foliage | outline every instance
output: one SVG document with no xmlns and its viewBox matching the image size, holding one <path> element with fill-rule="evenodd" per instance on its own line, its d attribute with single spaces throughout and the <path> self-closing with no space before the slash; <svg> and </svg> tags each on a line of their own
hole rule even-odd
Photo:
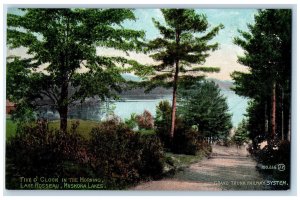
<svg viewBox="0 0 300 200">
<path fill-rule="evenodd" d="M 162 177 L 164 164 L 164 154 L 163 147 L 161 143 L 159 138 L 155 135 L 151 135 L 147 134 L 149 135 L 142 135 L 140 139 L 140 144 L 142 148 L 141 160 L 140 163 L 139 167 L 139 171 L 141 178 L 146 179 L 150 177 L 151 178 L 157 179 Z"/>
<path fill-rule="evenodd" d="M 78 124 L 74 123 L 70 132 L 65 132 L 55 131 L 48 128 L 48 124 L 44 121 L 39 121 L 35 124 L 27 125 L 18 130 L 15 136 L 11 137 L 6 143 L 6 167 L 7 165 L 6 176 L 7 181 L 6 188 L 16 189 L 20 187 L 19 177 L 41 177 L 46 175 L 49 177 L 74 177 L 74 173 L 78 176 L 88 176 L 88 166 L 83 167 L 81 171 L 73 171 L 65 167 L 65 163 L 70 162 L 74 165 L 81 166 L 85 165 L 86 155 L 80 153 L 84 152 L 85 146 L 85 141 L 76 131 Z"/>
<path fill-rule="evenodd" d="M 253 140 L 254 148 L 256 148 L 256 139 L 268 137 L 270 139 L 281 136 L 281 139 L 287 139 L 289 130 L 290 112 L 291 76 L 291 45 L 292 41 L 291 36 L 291 31 L 292 13 L 290 9 L 265 9 L 259 10 L 255 17 L 255 24 L 248 24 L 249 32 L 243 31 L 239 31 L 241 36 L 234 38 L 234 43 L 242 48 L 246 53 L 242 56 L 238 57 L 238 62 L 248 67 L 249 73 L 235 72 L 231 75 L 234 81 L 234 89 L 237 94 L 249 97 L 253 100 L 250 106 L 248 114 L 250 138 Z"/>
<path fill-rule="evenodd" d="M 221 24 L 215 27 L 212 27 L 210 31 L 207 31 L 209 25 L 206 16 L 202 14 L 198 14 L 192 9 L 161 9 L 166 24 L 162 24 L 162 23 L 153 19 L 154 26 L 159 30 L 161 36 L 158 37 L 148 42 L 147 48 L 148 52 L 153 53 L 149 56 L 160 63 L 154 66 L 152 75 L 146 83 L 148 91 L 158 86 L 167 87 L 173 87 L 172 117 L 172 121 L 170 129 L 170 137 L 173 137 L 175 128 L 176 108 L 176 104 L 177 86 L 179 82 L 188 82 L 191 80 L 203 79 L 203 75 L 188 75 L 188 72 L 217 72 L 220 70 L 214 67 L 192 66 L 196 64 L 200 65 L 204 64 L 206 59 L 209 55 L 209 51 L 214 51 L 218 48 L 218 43 L 211 44 L 207 43 L 218 34 L 219 30 L 223 28 Z"/>
<path fill-rule="evenodd" d="M 129 184 L 137 183 L 141 179 L 155 177 L 159 176 L 162 171 L 163 164 L 162 160 L 163 156 L 162 146 L 159 140 L 153 136 L 142 136 L 133 132 L 129 127 L 117 120 L 111 119 L 100 124 L 99 127 L 92 129 L 90 143 L 90 153 L 93 157 L 91 162 L 97 176 L 104 177 L 109 188 L 121 188 Z"/>
<path fill-rule="evenodd" d="M 138 147 L 139 137 L 133 131 L 123 124 L 119 123 L 117 120 L 111 119 L 100 124 L 99 127 L 93 128 L 91 132 L 89 148 L 90 148 L 90 154 L 93 155 L 92 160 L 92 165 L 98 177 L 102 177 L 109 183 L 105 183 L 111 187 L 115 187 L 118 185 L 125 185 L 129 182 L 137 182 L 139 178 L 138 169 L 137 167 L 140 154 L 140 149 L 135 147 Z"/>
<path fill-rule="evenodd" d="M 170 143 L 171 139 L 169 134 L 171 126 L 171 117 L 172 109 L 170 104 L 168 100 L 163 100 L 165 101 L 160 101 L 156 108 L 156 113 L 155 120 L 154 125 L 155 123 L 155 129 L 157 134 L 166 148 L 170 148 L 171 146 L 172 145 Z"/>
<path fill-rule="evenodd" d="M 248 126 L 248 122 L 244 119 L 243 118 L 242 122 L 240 122 L 234 135 L 232 139 L 236 145 L 240 146 L 244 143 L 248 141 L 249 137 Z"/>
<path fill-rule="evenodd" d="M 253 148 L 256 149 L 258 144 L 267 139 L 266 127 L 266 125 L 263 119 L 262 121 L 262 115 L 263 117 L 266 113 L 264 112 L 266 111 L 264 102 L 260 102 L 257 100 L 252 100 L 248 102 L 247 113 L 246 115 L 248 119 L 248 125 L 249 137 L 252 141 Z"/>
<path fill-rule="evenodd" d="M 137 118 L 137 117 L 136 113 L 131 113 L 130 118 L 126 118 L 125 120 L 125 124 L 131 129 L 133 129 L 137 127 L 138 126 L 136 118 Z"/>
<path fill-rule="evenodd" d="M 278 142 L 272 141 L 272 143 L 266 146 L 262 149 L 257 149 L 253 151 L 253 154 L 259 163 L 264 164 L 262 165 L 274 166 L 278 167 L 278 164 L 283 164 L 285 168 L 285 170 L 281 170 L 281 171 L 277 169 L 273 170 L 263 170 L 260 172 L 264 173 L 271 174 L 275 180 L 283 180 L 287 181 L 288 185 L 284 186 L 275 186 L 275 189 L 289 189 L 290 182 L 290 178 L 291 156 L 290 154 L 291 150 L 291 145 L 289 141 L 280 141 Z"/>
<path fill-rule="evenodd" d="M 147 129 L 145 130 L 153 129 L 154 125 L 154 120 L 152 115 L 149 111 L 145 110 L 144 111 L 141 115 L 137 115 L 136 117 L 136 121 L 138 125 L 139 129 Z"/>
<path fill-rule="evenodd" d="M 159 139 L 156 135 L 144 135 L 134 132 L 123 123 L 119 119 L 115 117 L 101 123 L 91 131 L 89 140 L 84 139 L 78 132 L 79 121 L 73 122 L 70 131 L 65 132 L 57 131 L 49 128 L 48 124 L 44 121 L 38 121 L 38 123 L 25 126 L 7 141 L 6 160 L 6 187 L 10 189 L 16 189 L 20 188 L 20 177 L 49 177 L 64 177 L 68 178 L 78 177 L 101 178 L 104 189 L 119 189 L 136 183 L 141 180 L 156 179 L 162 176 L 164 164 L 164 154 L 162 145 Z"/>
<path fill-rule="evenodd" d="M 198 132 L 192 129 L 187 127 L 179 121 L 177 121 L 174 137 L 172 143 L 172 152 L 180 154 L 195 155 L 200 151 L 201 147 L 201 140 L 200 136 Z"/>
<path fill-rule="evenodd" d="M 220 89 L 218 87 L 214 82 L 210 81 L 200 81 L 179 90 L 179 101 L 178 112 L 184 123 L 190 127 L 195 125 L 198 127 L 198 131 L 202 134 L 203 137 L 226 138 L 232 126 L 231 121 L 231 116 L 229 113 L 227 102 L 225 97 L 220 93 Z"/>
<path fill-rule="evenodd" d="M 37 107 L 41 106 L 41 98 L 45 101 L 59 112 L 61 120 L 61 130 L 66 130 L 67 124 L 68 105 L 76 101 L 83 101 L 88 97 L 92 97 L 97 96 L 102 99 L 113 97 L 114 98 L 121 89 L 121 85 L 125 80 L 120 73 L 137 69 L 141 66 L 136 61 L 117 56 L 113 57 L 101 56 L 97 53 L 97 47 L 118 49 L 124 51 L 141 50 L 142 40 L 144 36 L 143 32 L 123 28 L 121 24 L 127 20 L 136 20 L 133 11 L 129 9 L 27 9 L 22 9 L 23 13 L 19 15 L 12 14 L 8 14 L 7 19 L 7 42 L 10 48 L 25 47 L 30 57 L 24 58 L 8 58 L 7 89 L 8 97 L 11 101 L 16 103 L 25 102 L 31 107 Z M 44 71 L 38 70 L 43 65 Z M 81 72 L 83 68 L 88 69 Z M 125 64 L 128 68 L 124 68 Z"/>
<path fill-rule="evenodd" d="M 163 15 L 166 23 L 166 25 L 164 25 L 160 22 L 153 19 L 154 26 L 160 31 L 161 36 L 153 40 L 148 43 L 148 51 L 153 52 L 150 56 L 155 60 L 162 62 L 153 68 L 157 74 L 150 79 L 149 89 L 156 86 L 156 85 L 170 87 L 173 85 L 174 79 L 173 79 L 176 68 L 183 74 L 191 71 L 195 72 L 199 71 L 212 72 L 218 72 L 219 68 L 192 66 L 192 64 L 203 64 L 209 55 L 207 52 L 217 50 L 218 46 L 218 43 L 208 44 L 209 41 L 217 35 L 221 28 L 225 28 L 221 24 L 212 28 L 208 33 L 207 30 L 209 25 L 206 16 L 202 14 L 196 14 L 193 9 L 160 9 Z M 190 76 L 186 75 L 182 77 L 182 81 L 197 78 L 194 76 Z M 175 62 L 179 62 L 179 66 L 175 67 Z M 200 34 L 200 36 L 195 34 Z"/>
</svg>

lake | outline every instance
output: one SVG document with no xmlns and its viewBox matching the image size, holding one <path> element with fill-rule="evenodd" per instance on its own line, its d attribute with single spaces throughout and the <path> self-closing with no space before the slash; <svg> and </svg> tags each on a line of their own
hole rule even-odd
<svg viewBox="0 0 300 200">
<path fill-rule="evenodd" d="M 156 107 L 160 101 L 165 100 L 169 100 L 171 103 L 171 95 L 149 96 L 145 95 L 135 96 L 137 95 L 125 98 L 121 101 L 113 101 L 108 104 L 102 103 L 98 100 L 90 100 L 89 103 L 78 104 L 74 105 L 69 108 L 69 118 L 89 120 L 99 120 L 104 119 L 108 110 L 112 111 L 118 116 L 122 119 L 129 118 L 132 113 L 140 114 L 147 110 L 155 117 L 155 113 Z M 222 94 L 226 97 L 230 113 L 232 114 L 232 122 L 234 126 L 237 126 L 239 122 L 241 122 L 246 112 L 246 110 L 248 99 L 242 97 L 237 95 L 233 91 L 227 90 L 221 90 Z M 51 120 L 60 118 L 57 112 L 48 108 L 44 108 L 44 110 L 40 110 L 38 116 L 47 118 Z"/>
<path fill-rule="evenodd" d="M 170 101 L 171 103 L 171 95 L 166 95 L 168 96 L 161 96 L 155 99 L 126 99 L 125 101 L 119 102 L 115 102 L 115 108 L 114 113 L 122 118 L 122 119 L 129 118 L 131 113 L 135 113 L 139 114 L 143 112 L 145 109 L 152 113 L 154 116 L 155 114 L 156 106 L 157 106 L 159 102 L 166 99 Z M 234 126 L 237 126 L 239 122 L 243 119 L 247 107 L 248 99 L 242 97 L 237 95 L 232 91 L 226 90 L 221 90 L 222 94 L 227 98 L 227 101 L 230 113 L 232 114 L 232 122 Z"/>
</svg>

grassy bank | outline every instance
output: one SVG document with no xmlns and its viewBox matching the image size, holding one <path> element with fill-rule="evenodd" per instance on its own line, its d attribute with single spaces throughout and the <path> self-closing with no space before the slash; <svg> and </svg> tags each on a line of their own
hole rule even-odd
<svg viewBox="0 0 300 200">
<path fill-rule="evenodd" d="M 77 129 L 78 133 L 79 133 L 84 137 L 87 139 L 89 139 L 89 134 L 94 127 L 98 126 L 100 122 L 97 121 L 85 120 L 70 119 L 69 121 L 68 119 L 68 129 L 69 131 L 71 127 L 73 122 L 79 121 L 79 125 Z M 6 120 L 6 138 L 8 139 L 16 134 L 17 126 L 17 124 L 10 119 L 8 117 Z M 54 120 L 56 121 L 50 121 L 49 124 L 49 128 L 58 130 L 60 126 L 60 121 L 58 120 Z M 152 128 L 151 130 L 140 130 L 139 132 L 144 135 L 151 135 L 155 134 L 155 132 Z"/>
<path fill-rule="evenodd" d="M 16 123 L 15 123 L 10 119 L 6 119 L 6 138 L 8 139 L 15 135 L 16 133 L 17 126 Z"/>
<path fill-rule="evenodd" d="M 79 125 L 77 129 L 77 132 L 81 134 L 81 135 L 87 139 L 89 139 L 89 134 L 93 128 L 99 125 L 99 122 L 95 121 L 85 120 L 79 120 L 71 119 L 73 120 L 68 120 L 68 127 L 67 125 L 68 130 L 70 130 L 73 122 L 79 121 Z M 49 127 L 55 129 L 59 129 L 60 125 L 60 121 L 58 120 L 54 120 L 56 121 L 52 121 L 49 123 Z"/>
<path fill-rule="evenodd" d="M 78 133 L 82 134 L 82 136 L 88 139 L 89 138 L 89 134 L 92 128 L 96 127 L 96 126 L 100 123 L 96 121 L 82 120 L 78 120 L 79 122 L 80 123 L 77 129 Z M 10 119 L 6 119 L 6 138 L 8 139 L 16 134 L 17 126 L 17 124 Z M 59 120 L 57 120 L 49 122 L 49 127 L 52 129 L 59 129 L 60 124 Z M 72 123 L 73 122 L 78 121 L 74 119 L 75 120 L 68 120 L 68 129 L 70 130 Z"/>
</svg>

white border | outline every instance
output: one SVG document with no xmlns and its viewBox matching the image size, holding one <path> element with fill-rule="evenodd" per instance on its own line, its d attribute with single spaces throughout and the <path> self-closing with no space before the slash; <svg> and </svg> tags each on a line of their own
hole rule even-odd
<svg viewBox="0 0 300 200">
<path fill-rule="evenodd" d="M 161 0 L 143 1 L 139 2 L 138 0 L 116 0 L 112 1 L 94 0 L 71 0 L 72 4 L 67 4 L 69 1 L 55 0 L 32 0 L 3 0 L 2 5 L 0 9 L 0 13 L 3 13 L 1 17 L 1 33 L 0 35 L 2 47 L 0 51 L 2 66 L 0 69 L 0 87 L 3 97 L 0 101 L 1 102 L 0 111 L 3 115 L 4 119 L 0 120 L 0 130 L 4 137 L 5 116 L 5 71 L 3 66 L 5 65 L 5 56 L 4 23 L 4 15 L 6 7 L 18 7 L 22 6 L 27 7 L 96 7 L 132 7 L 136 8 L 165 7 L 197 7 L 206 8 L 210 7 L 219 8 L 239 8 L 243 7 L 260 8 L 283 8 L 290 7 L 292 3 L 296 12 L 298 5 L 296 0 L 254 0 L 250 1 L 240 0 L 241 2 L 234 0 L 225 1 L 209 0 L 211 1 L 181 0 Z M 104 191 L 4 191 L 6 195 L 11 195 L 38 196 L 36 195 L 65 196 L 72 195 L 74 199 L 82 199 L 81 196 L 96 195 L 107 195 L 126 196 L 131 199 L 133 198 L 128 195 L 138 196 L 141 195 L 159 195 L 163 196 L 168 195 L 185 196 L 193 195 L 216 196 L 226 196 L 225 199 L 241 199 L 236 195 L 257 196 L 272 196 L 272 200 L 278 198 L 282 199 L 282 195 L 296 195 L 296 185 L 292 185 L 292 192 L 270 191 L 262 192 L 258 191 L 254 192 L 241 192 L 237 191 L 233 192 L 153 192 Z M 297 113 L 299 113 L 299 108 L 297 105 L 297 101 L 299 98 L 299 92 L 297 92 L 297 88 L 299 88 L 299 82 L 296 77 L 299 77 L 299 70 L 297 70 L 297 48 L 299 44 L 297 37 L 298 28 L 296 24 L 295 20 L 299 22 L 299 12 L 293 14 L 293 23 L 295 30 L 293 30 L 293 53 L 292 86 L 292 103 L 293 107 L 292 114 L 292 136 L 295 140 L 292 140 L 292 161 L 297 162 L 297 165 L 293 163 L 292 168 L 292 181 L 299 180 L 299 174 L 297 174 L 296 167 L 299 166 L 299 159 L 295 156 L 300 154 L 297 145 L 300 144 L 298 135 L 297 122 Z M 0 166 L 0 188 L 4 189 L 4 162 Z M 3 137 L 0 137 L 0 151 L 3 157 L 2 161 L 4 161 L 4 146 L 5 142 Z M 22 197 L 22 199 L 32 199 L 32 197 Z M 293 197 L 283 197 L 286 199 L 295 198 Z M 150 197 L 141 197 L 144 198 L 152 198 Z M 12 197 L 4 197 L 8 199 Z M 86 4 L 87 2 L 92 4 Z M 177 197 L 181 199 L 183 197 Z"/>
</svg>

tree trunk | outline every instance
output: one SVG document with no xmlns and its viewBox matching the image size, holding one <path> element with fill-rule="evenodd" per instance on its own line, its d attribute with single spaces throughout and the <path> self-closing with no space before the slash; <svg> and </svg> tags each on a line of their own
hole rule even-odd
<svg viewBox="0 0 300 200">
<path fill-rule="evenodd" d="M 291 141 L 291 112 L 289 109 L 288 118 L 288 125 L 287 136 L 287 140 L 290 141 Z"/>
<path fill-rule="evenodd" d="M 174 136 L 175 128 L 176 124 L 176 109 L 177 91 L 178 76 L 179 70 L 179 63 L 178 54 L 175 63 L 175 71 L 173 83 L 173 90 L 172 107 L 171 125 L 170 136 L 171 140 Z M 176 32 L 176 44 L 178 48 L 179 42 L 179 34 L 180 33 Z"/>
<path fill-rule="evenodd" d="M 174 77 L 173 90 L 172 108 L 171 128 L 170 137 L 173 138 L 174 136 L 175 127 L 176 123 L 175 125 L 176 117 L 176 109 L 177 93 L 177 87 L 178 77 L 179 67 L 179 63 L 180 62 L 176 61 L 176 68 Z"/>
<path fill-rule="evenodd" d="M 64 132 L 66 132 L 67 128 L 67 120 L 68 110 L 68 106 L 63 106 L 59 109 L 60 119 L 60 130 Z"/>
<path fill-rule="evenodd" d="M 269 126 L 267 125 L 269 125 L 268 114 L 268 106 L 267 102 L 265 102 L 265 106 L 263 107 L 265 107 L 264 114 L 265 128 L 264 132 L 265 130 L 265 134 L 267 134 L 269 130 Z"/>
<path fill-rule="evenodd" d="M 67 129 L 67 124 L 68 106 L 68 81 L 66 72 L 63 76 L 63 79 L 61 89 L 60 100 L 59 105 L 60 123 L 60 130 L 65 132 Z"/>
<path fill-rule="evenodd" d="M 284 124 L 284 91 L 282 86 L 281 101 L 281 140 L 284 140 L 285 138 L 285 136 L 284 131 L 285 133 Z"/>
<path fill-rule="evenodd" d="M 276 83 L 274 80 L 272 88 L 272 106 L 271 121 L 271 135 L 270 139 L 274 139 L 276 132 Z"/>
</svg>

